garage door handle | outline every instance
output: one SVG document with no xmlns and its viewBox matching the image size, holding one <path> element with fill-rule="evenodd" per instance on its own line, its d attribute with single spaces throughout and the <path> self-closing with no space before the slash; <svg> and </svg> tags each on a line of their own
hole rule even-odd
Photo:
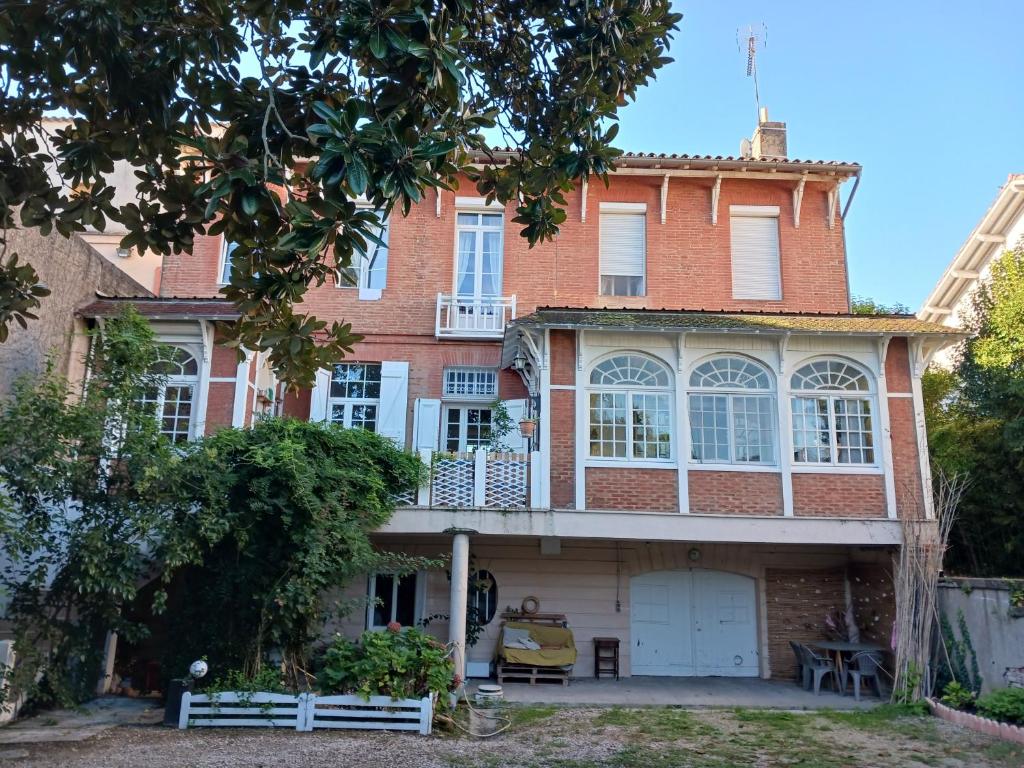
<svg viewBox="0 0 1024 768">
<path fill-rule="evenodd" d="M 641 645 L 641 641 L 639 638 L 637 641 L 637 647 L 640 647 Z"/>
</svg>

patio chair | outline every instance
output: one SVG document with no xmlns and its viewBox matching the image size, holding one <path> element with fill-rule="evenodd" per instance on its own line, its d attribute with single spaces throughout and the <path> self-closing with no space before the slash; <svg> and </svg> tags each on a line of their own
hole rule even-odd
<svg viewBox="0 0 1024 768">
<path fill-rule="evenodd" d="M 804 675 L 803 679 L 806 690 L 813 681 L 813 688 L 815 695 L 820 695 L 820 690 L 823 678 L 827 676 L 832 683 L 834 689 L 838 691 L 839 683 L 835 662 L 818 654 L 807 646 L 800 644 L 804 657 Z"/>
<path fill-rule="evenodd" d="M 845 695 L 848 677 L 853 677 L 855 700 L 860 701 L 861 680 L 872 681 L 879 697 L 884 698 L 882 690 L 881 671 L 882 657 L 878 652 L 868 651 L 864 651 L 854 654 L 844 668 L 841 688 L 840 692 Z"/>
<path fill-rule="evenodd" d="M 800 644 L 794 641 L 789 641 L 792 650 L 796 660 L 796 667 L 795 682 L 800 685 L 806 688 L 806 680 L 804 656 L 801 651 Z"/>
</svg>

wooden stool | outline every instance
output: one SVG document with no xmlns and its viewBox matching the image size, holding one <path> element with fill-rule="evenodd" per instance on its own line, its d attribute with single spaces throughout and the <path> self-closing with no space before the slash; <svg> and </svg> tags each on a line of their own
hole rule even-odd
<svg viewBox="0 0 1024 768">
<path fill-rule="evenodd" d="M 613 637 L 594 637 L 594 678 L 600 678 L 602 673 L 612 673 L 615 679 L 619 680 L 619 651 L 620 639 Z"/>
</svg>

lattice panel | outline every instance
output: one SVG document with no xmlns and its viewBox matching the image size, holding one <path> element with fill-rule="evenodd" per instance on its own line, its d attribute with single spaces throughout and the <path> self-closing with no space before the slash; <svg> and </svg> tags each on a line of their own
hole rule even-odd
<svg viewBox="0 0 1024 768">
<path fill-rule="evenodd" d="M 484 506 L 507 509 L 527 507 L 528 456 L 514 453 L 494 453 L 487 456 Z"/>
<path fill-rule="evenodd" d="M 417 501 L 417 492 L 415 488 L 396 493 L 393 497 L 393 502 L 396 507 L 415 506 Z"/>
<path fill-rule="evenodd" d="M 474 485 L 474 460 L 472 454 L 456 454 L 454 458 L 437 459 L 433 464 L 431 486 L 431 506 L 466 507 L 473 507 Z"/>
</svg>

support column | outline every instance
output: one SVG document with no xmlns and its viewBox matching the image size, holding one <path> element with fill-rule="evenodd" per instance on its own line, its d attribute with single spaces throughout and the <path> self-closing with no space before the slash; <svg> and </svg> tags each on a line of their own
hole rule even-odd
<svg viewBox="0 0 1024 768">
<path fill-rule="evenodd" d="M 114 670 L 118 637 L 117 633 L 112 631 L 108 631 L 106 637 L 104 647 L 103 674 L 97 684 L 96 691 L 96 695 L 102 695 L 110 692 Z"/>
<path fill-rule="evenodd" d="M 453 536 L 451 570 L 449 641 L 453 649 L 454 672 L 465 682 L 466 662 L 466 632 L 469 572 L 469 530 L 452 530 Z"/>
</svg>

